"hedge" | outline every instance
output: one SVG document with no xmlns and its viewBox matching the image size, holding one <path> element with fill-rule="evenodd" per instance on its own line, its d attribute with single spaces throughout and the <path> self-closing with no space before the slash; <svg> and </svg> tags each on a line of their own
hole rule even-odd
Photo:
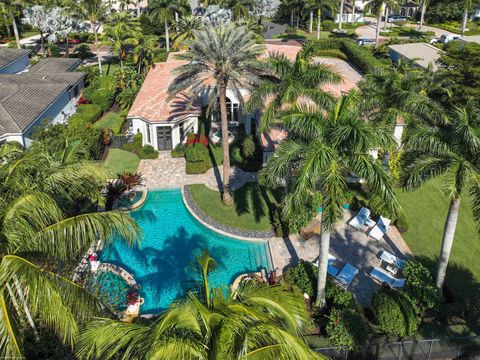
<svg viewBox="0 0 480 360">
<path fill-rule="evenodd" d="M 122 149 L 133 153 L 137 155 L 141 159 L 158 159 L 158 151 L 154 149 L 152 145 L 147 145 L 143 146 L 142 134 L 139 133 L 134 135 L 134 139 L 132 143 L 129 143 L 122 145 Z"/>
<path fill-rule="evenodd" d="M 103 112 L 101 107 L 99 105 L 91 104 L 82 104 L 77 107 L 77 111 L 76 112 L 70 119 L 74 117 L 81 117 L 87 121 L 88 122 L 93 123 L 98 120 L 101 116 Z"/>
<path fill-rule="evenodd" d="M 364 344 L 367 340 L 368 328 L 366 324 L 360 316 L 354 311 L 350 309 L 342 309 L 332 308 L 328 317 L 329 321 L 326 327 L 326 332 L 331 342 L 336 346 L 346 346 L 349 350 L 353 350 Z"/>
<path fill-rule="evenodd" d="M 103 111 L 107 111 L 113 104 L 115 99 L 116 91 L 116 79 L 111 76 L 104 76 L 95 78 L 88 87 L 84 88 L 82 94 L 90 103 L 95 104 L 100 106 Z"/>
<path fill-rule="evenodd" d="M 340 50 L 347 56 L 348 60 L 360 70 L 364 73 L 367 73 L 379 68 L 386 66 L 386 63 L 374 57 L 371 51 L 367 47 L 362 47 L 350 41 L 343 41 L 340 46 Z"/>
</svg>

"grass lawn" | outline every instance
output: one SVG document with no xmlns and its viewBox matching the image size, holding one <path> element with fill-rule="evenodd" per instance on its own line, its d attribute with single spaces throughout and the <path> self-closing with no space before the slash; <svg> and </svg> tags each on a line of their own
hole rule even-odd
<svg viewBox="0 0 480 360">
<path fill-rule="evenodd" d="M 126 172 L 136 173 L 138 167 L 140 159 L 137 155 L 128 151 L 123 150 L 119 149 L 111 149 L 104 163 L 104 167 L 108 173 L 111 177 L 115 177 L 119 174 Z"/>
<path fill-rule="evenodd" d="M 112 129 L 115 135 L 117 135 L 121 133 L 121 129 L 124 122 L 125 122 L 125 118 L 121 116 L 117 113 L 110 111 L 104 114 L 101 118 L 94 123 L 94 127 L 98 129 Z"/>
<path fill-rule="evenodd" d="M 440 251 L 444 224 L 449 206 L 449 201 L 441 194 L 441 179 L 434 179 L 415 191 L 411 192 L 398 191 L 399 200 L 405 212 L 408 226 L 408 231 L 402 235 L 416 257 L 428 257 L 436 261 Z M 462 199 L 460 214 L 457 225 L 456 233 L 447 273 L 447 285 L 454 293 L 464 297 L 470 297 L 480 288 L 480 268 L 479 264 L 480 254 L 480 239 L 476 229 L 471 210 L 471 203 L 469 198 Z"/>
<path fill-rule="evenodd" d="M 114 74 L 116 70 L 120 69 L 120 64 L 118 63 L 102 63 L 102 73 L 105 75 L 114 75 Z M 92 52 L 94 52 L 93 50 Z"/>
<path fill-rule="evenodd" d="M 37 31 L 28 31 L 21 33 L 21 39 L 27 38 L 32 36 L 39 35 L 39 32 Z"/>
<path fill-rule="evenodd" d="M 276 198 L 272 192 L 263 186 L 256 183 L 247 183 L 245 186 L 233 192 L 234 205 L 230 207 L 224 206 L 221 201 L 221 194 L 217 191 L 212 190 L 201 184 L 189 186 L 193 197 L 199 207 L 208 215 L 214 219 L 226 225 L 233 227 L 251 230 L 269 230 L 272 228 L 269 220 L 269 208 L 268 204 L 276 203 Z"/>
</svg>

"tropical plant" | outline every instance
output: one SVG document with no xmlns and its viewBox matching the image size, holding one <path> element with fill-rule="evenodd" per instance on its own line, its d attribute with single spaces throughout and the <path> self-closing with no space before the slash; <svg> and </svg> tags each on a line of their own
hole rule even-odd
<svg viewBox="0 0 480 360">
<path fill-rule="evenodd" d="M 405 185 L 407 189 L 416 188 L 432 178 L 442 176 L 444 193 L 450 201 L 450 205 L 444 230 L 436 280 L 436 284 L 439 289 L 443 288 L 450 254 L 455 234 L 457 221 L 462 197 L 470 195 L 472 199 L 472 208 L 474 217 L 480 231 L 480 160 L 478 156 L 480 149 L 480 117 L 478 109 L 473 101 L 469 101 L 464 107 L 456 107 L 449 116 L 449 121 L 445 124 L 432 125 L 417 123 L 409 129 L 404 145 L 406 153 Z"/>
<path fill-rule="evenodd" d="M 232 13 L 233 21 L 236 21 L 240 19 L 248 17 L 248 16 L 254 5 L 254 0 L 227 0 L 222 2 L 223 4 L 224 5 L 230 9 Z"/>
<path fill-rule="evenodd" d="M 268 131 L 277 119 L 279 111 L 287 106 L 292 106 L 299 98 L 307 98 L 314 102 L 319 106 L 323 108 L 327 107 L 334 102 L 333 95 L 326 91 L 322 90 L 322 85 L 340 82 L 343 77 L 326 65 L 313 63 L 313 58 L 316 46 L 312 43 L 308 43 L 297 55 L 295 61 L 289 60 L 284 54 L 276 53 L 271 53 L 265 62 L 269 76 L 262 83 L 259 87 L 254 90 L 247 105 L 247 109 L 252 110 L 264 108 L 260 121 L 259 130 L 260 132 Z"/>
<path fill-rule="evenodd" d="M 35 5 L 31 7 L 24 10 L 23 13 L 22 23 L 29 25 L 38 30 L 40 34 L 42 51 L 45 58 L 46 52 L 44 35 L 51 32 L 50 21 L 50 11 L 44 7 L 40 5 Z"/>
<path fill-rule="evenodd" d="M 306 4 L 308 9 L 310 13 L 310 17 L 309 32 L 312 33 L 313 29 L 313 14 L 315 10 L 317 14 L 317 40 L 321 39 L 320 38 L 321 22 L 322 12 L 334 13 L 338 6 L 338 0 L 308 0 Z"/>
<path fill-rule="evenodd" d="M 281 119 L 289 134 L 288 139 L 282 142 L 276 152 L 276 156 L 269 159 L 261 173 L 268 186 L 275 186 L 284 183 L 285 191 L 282 201 L 283 213 L 288 216 L 302 208 L 306 199 L 313 193 L 318 192 L 322 193 L 322 217 L 319 253 L 319 269 L 316 304 L 322 308 L 325 304 L 325 294 L 330 236 L 333 229 L 343 216 L 343 205 L 349 193 L 347 186 L 349 174 L 353 173 L 362 178 L 371 195 L 370 204 L 378 213 L 396 214 L 400 210 L 387 173 L 382 163 L 373 158 L 369 151 L 379 147 L 391 146 L 394 140 L 391 131 L 384 127 L 375 125 L 363 119 L 357 111 L 355 92 L 351 92 L 346 96 L 342 96 L 329 112 L 309 102 L 295 103 L 292 108 L 281 113 Z"/>
<path fill-rule="evenodd" d="M 463 5 L 464 11 L 462 19 L 461 36 L 463 37 L 465 33 L 467 25 L 468 19 L 468 13 L 472 10 L 473 4 L 473 0 L 463 0 Z"/>
<path fill-rule="evenodd" d="M 278 359 L 319 359 L 324 358 L 310 349 L 301 338 L 308 322 L 302 296 L 288 291 L 282 286 L 266 287 L 251 283 L 239 287 L 235 293 L 221 288 L 212 288 L 209 282 L 209 273 L 217 265 L 207 252 L 197 256 L 197 266 L 192 269 L 198 284 L 197 290 L 188 293 L 185 298 L 177 301 L 151 325 L 136 323 L 128 323 L 107 319 L 99 319 L 91 322 L 81 336 L 77 350 L 78 355 L 87 359 L 112 359 L 116 358 L 125 359 L 145 359 L 158 358 L 181 359 Z"/>
<path fill-rule="evenodd" d="M 218 98 L 220 110 L 223 154 L 223 193 L 222 198 L 225 205 L 232 205 L 233 201 L 230 192 L 229 182 L 230 178 L 230 162 L 228 136 L 228 125 L 226 101 L 227 88 L 233 91 L 242 103 L 243 99 L 240 89 L 251 89 L 259 84 L 263 68 L 257 59 L 264 51 L 264 46 L 254 43 L 254 34 L 243 27 L 232 24 L 223 24 L 216 28 L 210 27 L 195 33 L 195 40 L 190 43 L 190 51 L 184 54 L 180 54 L 176 57 L 187 62 L 174 70 L 176 77 L 168 89 L 171 98 L 184 91 L 188 91 L 191 97 L 197 97 L 200 92 L 208 93 L 210 107 Z"/>
<path fill-rule="evenodd" d="M 56 153 L 46 151 L 41 147 L 26 151 L 9 143 L 0 147 L 0 235 L 3 244 L 1 252 L 0 273 L 0 357 L 22 357 L 24 333 L 29 327 L 37 338 L 37 325 L 41 323 L 56 333 L 65 344 L 72 347 L 79 331 L 79 323 L 105 310 L 98 301 L 79 285 L 55 272 L 52 267 L 46 267 L 37 260 L 43 256 L 50 259 L 50 263 L 75 259 L 99 238 L 108 242 L 113 236 L 122 236 L 129 244 L 133 244 L 138 234 L 138 227 L 128 215 L 116 212 L 84 213 L 78 211 L 78 203 L 89 198 L 94 200 L 99 198 L 99 185 L 105 176 L 101 167 L 94 163 L 83 160 L 83 149 L 76 143 L 66 144 L 62 150 Z"/>
<path fill-rule="evenodd" d="M 119 175 L 119 179 L 126 185 L 126 190 L 131 190 L 137 186 L 142 185 L 144 181 L 143 176 L 139 173 L 135 173 L 133 174 L 129 172 L 125 172 L 125 173 Z"/>
<path fill-rule="evenodd" d="M 17 48 L 20 49 L 21 47 L 19 33 L 16 18 L 20 12 L 21 6 L 21 2 L 16 0 L 6 0 L 1 2 L 1 8 L 4 16 L 9 19 L 9 22 L 11 22 L 13 29 Z"/>
<path fill-rule="evenodd" d="M 174 49 L 179 49 L 185 46 L 186 42 L 194 39 L 194 32 L 200 30 L 204 27 L 204 23 L 200 17 L 191 15 L 183 16 L 176 24 L 175 22 L 176 32 L 173 45 Z"/>
<path fill-rule="evenodd" d="M 328 321 L 326 328 L 326 332 L 333 345 L 346 347 L 350 350 L 354 350 L 366 342 L 368 333 L 368 327 L 364 321 L 354 310 L 348 309 L 344 309 L 332 308 L 328 316 L 327 315 Z"/>
<path fill-rule="evenodd" d="M 380 28 L 381 24 L 382 16 L 384 12 L 385 8 L 387 8 L 391 10 L 395 10 L 399 8 L 399 4 L 398 0 L 371 0 L 366 3 L 366 6 L 370 6 L 376 9 L 378 13 L 377 18 L 376 30 L 375 41 L 375 46 L 378 47 L 379 43 Z M 385 20 L 386 22 L 386 17 Z"/>
<path fill-rule="evenodd" d="M 128 9 L 130 5 L 135 5 L 135 1 L 131 0 L 118 0 L 119 8 L 122 12 Z"/>
<path fill-rule="evenodd" d="M 138 20 L 129 13 L 123 12 L 116 13 L 112 13 L 109 17 L 107 22 L 104 24 L 103 35 L 109 42 L 112 46 L 114 52 L 117 53 L 120 63 L 122 69 L 124 66 L 124 61 L 127 55 L 126 48 L 129 45 L 133 45 L 136 43 L 135 38 L 141 31 Z"/>
</svg>

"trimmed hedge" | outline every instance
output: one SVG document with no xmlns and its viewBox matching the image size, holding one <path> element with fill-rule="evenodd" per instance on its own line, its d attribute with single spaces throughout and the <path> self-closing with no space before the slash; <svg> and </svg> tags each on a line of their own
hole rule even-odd
<svg viewBox="0 0 480 360">
<path fill-rule="evenodd" d="M 176 145 L 176 146 L 171 152 L 172 159 L 173 158 L 181 158 L 185 156 L 186 148 L 185 144 L 181 143 L 180 143 Z"/>
<path fill-rule="evenodd" d="M 158 151 L 154 149 L 152 145 L 147 145 L 143 146 L 142 143 L 143 143 L 142 138 L 142 134 L 139 133 L 134 135 L 134 142 L 125 144 L 120 147 L 124 150 L 129 151 L 137 155 L 141 159 L 154 159 L 158 158 Z"/>
<path fill-rule="evenodd" d="M 329 321 L 326 327 L 326 332 L 331 342 L 336 346 L 346 346 L 349 350 L 353 350 L 364 344 L 367 340 L 368 328 L 363 319 L 354 311 L 350 309 L 342 309 L 332 308 L 328 317 Z"/>
<path fill-rule="evenodd" d="M 93 123 L 98 120 L 101 116 L 103 112 L 101 107 L 99 105 L 91 104 L 82 104 L 77 107 L 77 112 L 70 118 L 70 122 L 73 117 L 82 117 L 86 121 L 92 123 Z"/>
<path fill-rule="evenodd" d="M 115 99 L 116 91 L 116 81 L 115 77 L 111 76 L 103 76 L 94 78 L 90 85 L 83 89 L 83 95 L 91 104 L 95 104 L 100 106 L 103 111 L 107 111 L 113 104 Z"/>
<path fill-rule="evenodd" d="M 367 73 L 379 68 L 386 66 L 386 63 L 374 57 L 372 53 L 368 48 L 360 46 L 350 41 L 343 41 L 341 44 L 340 49 L 347 57 L 350 62 L 358 68 L 361 72 Z"/>
</svg>

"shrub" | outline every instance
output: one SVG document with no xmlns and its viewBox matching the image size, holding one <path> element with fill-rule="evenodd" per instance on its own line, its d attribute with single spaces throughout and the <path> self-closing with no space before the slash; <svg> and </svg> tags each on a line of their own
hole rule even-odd
<svg viewBox="0 0 480 360">
<path fill-rule="evenodd" d="M 408 222 L 404 213 L 402 211 L 397 217 L 394 222 L 395 226 L 398 228 L 399 232 L 403 234 L 404 233 L 408 230 Z"/>
<path fill-rule="evenodd" d="M 208 161 L 204 161 L 202 162 L 186 162 L 186 173 L 189 174 L 204 174 L 210 167 Z"/>
<path fill-rule="evenodd" d="M 209 142 L 208 138 L 204 135 L 203 134 L 199 134 L 189 133 L 187 136 L 186 145 L 193 145 L 199 143 L 204 145 L 205 147 L 208 146 L 208 142 Z"/>
<path fill-rule="evenodd" d="M 360 46 L 350 41 L 345 41 L 341 43 L 340 50 L 346 55 L 350 62 L 354 64 L 361 72 L 367 73 L 377 68 L 386 66 L 383 62 L 375 58 L 372 53 L 368 48 Z"/>
<path fill-rule="evenodd" d="M 304 227 L 314 218 L 317 213 L 317 209 L 321 204 L 321 195 L 318 191 L 314 196 L 309 197 L 305 203 L 303 208 L 297 211 L 291 215 L 288 219 L 283 221 L 288 224 L 288 229 L 290 234 L 296 233 L 300 231 Z"/>
<path fill-rule="evenodd" d="M 321 22 L 321 26 L 322 30 L 327 31 L 331 31 L 338 27 L 337 26 L 333 20 L 325 20 Z"/>
<path fill-rule="evenodd" d="M 83 90 L 83 94 L 88 101 L 93 104 L 99 105 L 103 111 L 107 111 L 112 105 L 115 99 L 116 91 L 116 79 L 111 76 L 101 76 L 93 79 L 89 86 Z"/>
<path fill-rule="evenodd" d="M 187 162 L 208 162 L 208 151 L 206 147 L 199 143 L 196 143 L 192 145 L 187 145 L 185 156 Z"/>
<path fill-rule="evenodd" d="M 409 298 L 403 292 L 383 288 L 373 296 L 372 299 L 371 309 L 374 317 L 381 331 L 389 335 L 401 337 L 409 336 L 414 334 L 419 324 L 419 320 L 417 317 L 414 306 Z"/>
<path fill-rule="evenodd" d="M 353 294 L 350 292 L 345 290 L 339 286 L 330 281 L 327 281 L 326 292 L 325 296 L 328 301 L 332 306 L 340 308 L 350 308 L 354 306 L 355 302 Z"/>
<path fill-rule="evenodd" d="M 342 309 L 332 308 L 328 318 L 329 320 L 326 329 L 327 334 L 331 342 L 336 346 L 346 346 L 349 350 L 353 350 L 364 344 L 367 340 L 368 328 L 363 320 L 355 311 L 348 309 Z"/>
<path fill-rule="evenodd" d="M 410 298 L 415 306 L 417 314 L 420 315 L 427 310 L 432 309 L 438 305 L 440 301 L 440 294 L 434 282 L 434 277 L 431 271 L 419 261 L 411 260 L 406 263 L 402 271 L 403 275 L 406 280 L 405 292 Z"/>
<path fill-rule="evenodd" d="M 252 158 L 255 152 L 255 145 L 252 134 L 244 138 L 241 145 L 242 147 L 242 153 L 245 158 Z"/>
<path fill-rule="evenodd" d="M 73 33 L 69 35 L 69 36 L 70 39 L 74 39 L 78 40 L 83 43 L 83 42 L 87 42 L 89 38 L 90 34 L 89 32 L 79 32 L 77 33 Z"/>
<path fill-rule="evenodd" d="M 136 154 L 141 159 L 156 159 L 158 156 L 158 152 L 151 145 L 147 145 L 143 146 L 143 138 L 141 132 L 134 135 L 133 142 L 122 145 L 122 149 Z"/>
<path fill-rule="evenodd" d="M 308 294 L 310 298 L 314 298 L 316 294 L 317 282 L 318 270 L 312 263 L 305 261 L 301 261 L 293 268 L 292 273 L 293 281 L 304 293 Z"/>
<path fill-rule="evenodd" d="M 180 158 L 185 156 L 186 148 L 185 144 L 181 143 L 179 143 L 171 152 L 172 159 L 173 158 Z"/>
<path fill-rule="evenodd" d="M 93 123 L 99 119 L 102 114 L 102 110 L 100 106 L 93 104 L 82 104 L 77 107 L 77 111 L 76 112 L 70 119 L 73 117 L 81 117 L 85 119 L 85 121 L 90 122 L 88 123 Z"/>
<path fill-rule="evenodd" d="M 297 29 L 295 27 L 291 26 L 287 26 L 286 31 L 285 29 L 286 34 L 295 34 L 297 33 Z"/>
<path fill-rule="evenodd" d="M 48 51 L 51 57 L 57 58 L 61 56 L 60 52 L 60 48 L 59 47 L 56 43 L 52 42 L 48 44 Z"/>
<path fill-rule="evenodd" d="M 82 43 L 77 46 L 74 53 L 77 57 L 83 61 L 84 60 L 92 56 L 93 55 L 88 45 L 84 43 Z"/>
</svg>

